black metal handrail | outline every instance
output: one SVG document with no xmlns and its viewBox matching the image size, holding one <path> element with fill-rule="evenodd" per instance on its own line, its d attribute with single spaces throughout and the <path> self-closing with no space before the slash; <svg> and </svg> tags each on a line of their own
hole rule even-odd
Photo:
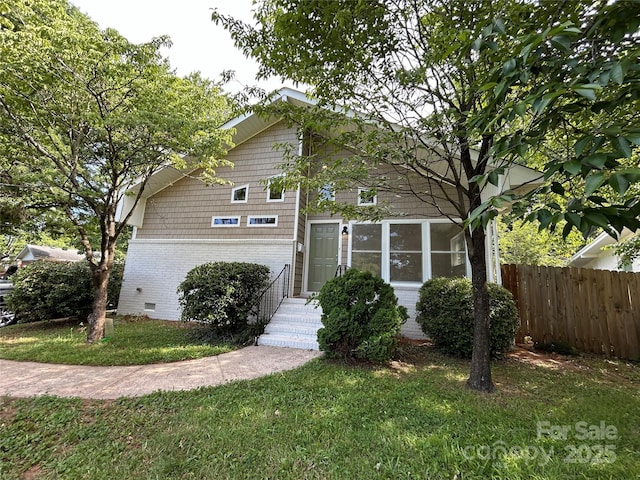
<svg viewBox="0 0 640 480">
<path fill-rule="evenodd" d="M 334 277 L 339 277 L 341 276 L 347 271 L 348 267 L 346 264 L 341 264 L 337 266 L 337 268 Z"/>
<path fill-rule="evenodd" d="M 290 272 L 291 264 L 286 264 L 280 272 L 262 292 L 258 295 L 258 310 L 256 316 L 256 324 L 257 328 L 256 337 L 256 342 L 259 335 L 263 333 L 266 326 L 272 318 L 284 299 L 289 296 Z"/>
</svg>

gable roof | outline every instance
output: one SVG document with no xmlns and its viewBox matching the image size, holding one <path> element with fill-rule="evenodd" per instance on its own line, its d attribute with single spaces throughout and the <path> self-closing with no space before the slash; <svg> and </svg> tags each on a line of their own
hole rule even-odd
<svg viewBox="0 0 640 480">
<path fill-rule="evenodd" d="M 236 147 L 245 142 L 254 136 L 274 125 L 280 121 L 279 117 L 267 119 L 252 112 L 248 112 L 231 120 L 222 125 L 221 129 L 236 129 L 232 139 Z M 271 99 L 272 104 L 279 101 L 287 102 L 297 106 L 309 106 L 316 105 L 316 102 L 305 94 L 287 87 L 282 87 Z"/>
<path fill-rule="evenodd" d="M 633 232 L 630 230 L 625 228 L 619 236 L 617 240 L 615 239 L 605 232 L 603 232 L 573 255 L 568 262 L 568 266 L 580 267 L 584 266 L 594 259 L 601 257 L 610 257 L 614 256 L 613 250 L 605 249 L 607 246 L 616 244 L 632 236 Z"/>
<path fill-rule="evenodd" d="M 29 261 L 44 260 L 64 262 L 69 261 L 75 262 L 84 260 L 85 256 L 81 254 L 78 250 L 72 249 L 65 249 L 56 247 L 40 246 L 27 244 L 16 257 L 16 260 Z"/>
<path fill-rule="evenodd" d="M 154 195 L 197 170 L 193 168 L 178 169 L 172 166 L 167 166 L 149 178 L 140 199 L 128 223 L 135 226 L 142 226 L 146 205 L 146 199 Z M 235 148 L 282 120 L 276 117 L 266 118 L 253 112 L 248 112 L 227 122 L 220 127 L 224 129 L 235 129 L 232 138 Z M 542 178 L 542 174 L 528 167 L 516 164 L 509 167 L 508 171 L 502 176 L 501 189 L 492 185 L 486 185 L 484 197 L 498 194 L 500 190 L 504 191 L 527 184 L 533 185 Z M 318 103 L 306 94 L 288 87 L 283 87 L 270 97 L 272 103 L 280 101 L 287 102 L 296 106 L 314 106 Z M 124 212 L 130 211 L 133 207 L 134 198 L 141 188 L 141 183 L 130 186 L 127 191 L 131 195 L 126 195 L 118 206 L 116 218 L 120 219 L 124 217 Z M 346 108 L 341 110 L 348 116 L 358 115 L 354 111 Z"/>
</svg>

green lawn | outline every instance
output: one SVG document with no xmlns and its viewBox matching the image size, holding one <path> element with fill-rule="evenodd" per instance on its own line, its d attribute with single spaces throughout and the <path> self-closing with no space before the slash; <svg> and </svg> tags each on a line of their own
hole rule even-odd
<svg viewBox="0 0 640 480">
<path fill-rule="evenodd" d="M 227 341 L 208 342 L 206 337 L 207 327 L 200 324 L 154 320 L 143 317 L 116 317 L 114 321 L 114 335 L 94 345 L 87 345 L 86 340 L 86 326 L 76 320 L 60 320 L 48 322 L 38 322 L 14 325 L 0 329 L 0 355 L 2 359 L 64 364 L 89 365 L 136 365 L 193 359 L 227 352 L 237 348 Z"/>
<path fill-rule="evenodd" d="M 513 358 L 494 364 L 497 394 L 479 394 L 464 389 L 469 364 L 444 357 L 427 347 L 406 347 L 401 360 L 386 368 L 351 365 L 319 359 L 297 370 L 258 379 L 188 392 L 157 393 L 146 397 L 106 402 L 46 397 L 22 400 L 0 399 L 0 478 L 8 480 L 27 478 L 50 479 L 391 479 L 632 479 L 640 472 L 640 369 L 639 365 L 590 357 L 537 362 Z"/>
</svg>

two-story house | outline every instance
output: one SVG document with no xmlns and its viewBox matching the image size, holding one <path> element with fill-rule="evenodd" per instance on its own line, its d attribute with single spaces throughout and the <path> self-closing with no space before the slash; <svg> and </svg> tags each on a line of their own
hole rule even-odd
<svg viewBox="0 0 640 480">
<path fill-rule="evenodd" d="M 373 271 L 393 286 L 401 304 L 407 307 L 411 316 L 401 332 L 409 338 L 421 338 L 423 334 L 414 319 L 418 290 L 424 281 L 437 276 L 457 276 L 470 274 L 463 235 L 460 228 L 436 209 L 426 206 L 412 195 L 367 196 L 357 189 L 341 192 L 282 191 L 271 187 L 268 181 L 281 173 L 282 152 L 273 145 L 287 143 L 302 151 L 307 147 L 295 128 L 276 118 L 267 120 L 257 115 L 249 114 L 228 122 L 226 128 L 235 128 L 234 147 L 228 152 L 227 159 L 233 163 L 233 168 L 221 168 L 215 173 L 232 184 L 208 186 L 198 176 L 198 171 L 166 169 L 151 178 L 130 221 L 135 227 L 128 251 L 118 311 L 124 314 L 145 314 L 158 319 L 180 319 L 180 312 L 176 289 L 188 271 L 198 264 L 215 261 L 238 261 L 259 263 L 269 266 L 273 274 L 280 272 L 285 264 L 290 264 L 290 295 L 305 297 L 321 288 L 342 265 Z M 360 223 L 325 214 L 304 214 L 305 206 L 317 195 L 335 195 L 342 201 L 364 204 L 388 201 L 398 213 L 377 223 Z M 487 254 L 490 276 L 495 281 L 499 275 L 495 230 L 489 229 Z M 502 184 L 513 187 L 531 180 L 536 172 L 515 166 Z M 303 106 L 313 104 L 303 93 L 283 88 L 279 100 Z M 121 208 L 130 209 L 127 198 Z"/>
</svg>

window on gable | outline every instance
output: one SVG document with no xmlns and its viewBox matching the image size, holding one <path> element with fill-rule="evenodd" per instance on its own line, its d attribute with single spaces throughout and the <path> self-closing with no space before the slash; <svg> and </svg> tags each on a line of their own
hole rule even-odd
<svg viewBox="0 0 640 480">
<path fill-rule="evenodd" d="M 357 206 L 369 206 L 377 204 L 377 195 L 371 189 L 359 188 L 358 193 Z"/>
<path fill-rule="evenodd" d="M 334 201 L 335 199 L 335 190 L 333 185 L 331 184 L 327 184 L 320 188 L 318 194 L 318 200 L 319 202 L 324 201 Z"/>
<path fill-rule="evenodd" d="M 211 227 L 236 227 L 240 225 L 240 216 L 212 216 L 212 222 Z"/>
<path fill-rule="evenodd" d="M 248 199 L 248 191 L 249 185 L 245 185 L 243 186 L 232 188 L 231 203 L 246 203 Z"/>
<path fill-rule="evenodd" d="M 278 215 L 268 216 L 257 215 L 255 216 L 247 216 L 247 226 L 252 227 L 276 227 L 278 223 Z"/>
<path fill-rule="evenodd" d="M 284 189 L 282 185 L 278 185 L 278 181 L 281 177 L 273 177 L 268 180 L 267 189 L 267 202 L 280 202 L 284 201 Z"/>
</svg>

